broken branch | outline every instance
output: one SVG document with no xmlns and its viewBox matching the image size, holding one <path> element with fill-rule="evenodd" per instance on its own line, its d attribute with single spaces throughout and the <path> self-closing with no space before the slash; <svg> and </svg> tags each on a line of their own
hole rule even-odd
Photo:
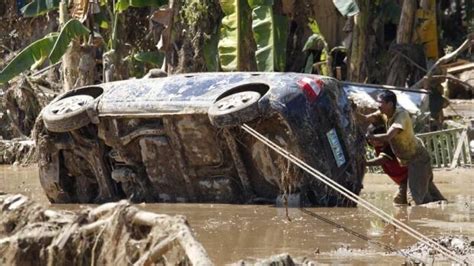
<svg viewBox="0 0 474 266">
<path fill-rule="evenodd" d="M 434 65 L 430 68 L 425 76 L 415 84 L 411 87 L 416 88 L 418 88 L 423 82 L 423 88 L 428 89 L 429 89 L 430 80 L 431 80 L 433 73 L 441 64 L 445 64 L 453 59 L 461 53 L 472 46 L 474 43 L 474 33 L 470 33 L 472 34 L 469 34 L 467 39 L 454 51 L 445 55 L 436 61 Z"/>
</svg>

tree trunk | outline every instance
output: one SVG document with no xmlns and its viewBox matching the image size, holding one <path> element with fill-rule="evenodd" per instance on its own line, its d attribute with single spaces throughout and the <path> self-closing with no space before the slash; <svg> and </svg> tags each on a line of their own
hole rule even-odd
<svg viewBox="0 0 474 266">
<path fill-rule="evenodd" d="M 337 46 L 340 46 L 344 38 L 343 28 L 346 20 L 339 12 L 335 7 L 332 0 L 321 0 L 317 1 L 306 1 L 308 2 L 312 2 L 312 7 L 315 18 L 317 22 L 322 35 L 323 35 L 330 49 Z"/>
<path fill-rule="evenodd" d="M 210 39 L 212 35 L 217 33 L 220 26 L 221 20 L 223 14 L 218 0 L 191 1 L 189 0 L 175 0 L 171 2 L 171 6 L 173 13 L 171 34 L 170 43 L 167 48 L 166 54 L 167 72 L 172 73 L 206 72 L 208 69 L 206 63 L 204 46 Z M 215 47 L 215 53 L 217 53 L 217 47 Z"/>
<path fill-rule="evenodd" d="M 95 65 L 95 48 L 91 46 L 85 45 L 81 45 L 77 40 L 73 40 L 68 50 L 64 55 L 62 61 L 63 67 L 62 65 L 63 70 L 62 74 L 64 83 L 64 91 L 68 91 L 80 86 L 88 85 L 94 83 L 95 73 L 96 72 Z"/>
<path fill-rule="evenodd" d="M 398 45 L 404 45 L 412 43 L 412 38 L 415 25 L 415 16 L 417 8 L 418 1 L 410 0 L 403 1 L 402 12 L 400 19 L 397 32 L 397 36 L 396 40 Z M 399 54 L 401 53 L 395 53 L 390 63 L 389 67 L 390 71 L 387 79 L 386 84 L 391 85 L 404 87 L 406 83 L 407 79 L 411 72 L 410 63 Z"/>
<path fill-rule="evenodd" d="M 294 1 L 284 1 L 283 10 L 289 18 L 289 28 L 287 42 L 287 52 L 286 56 L 287 60 L 286 65 L 286 71 L 297 72 L 303 72 L 306 64 L 306 54 L 302 51 L 305 44 L 308 39 L 313 33 L 308 25 L 308 17 L 315 17 L 313 11 L 316 9 L 312 0 L 296 0 Z"/>
<path fill-rule="evenodd" d="M 88 85 L 94 83 L 96 69 L 95 68 L 95 48 L 86 44 L 82 46 L 79 40 L 73 40 L 70 46 L 62 59 L 62 75 L 64 86 L 64 91 L 68 91 L 80 86 Z M 59 9 L 60 15 L 60 26 L 63 27 L 70 18 L 68 12 L 66 1 L 61 1 Z"/>
<path fill-rule="evenodd" d="M 351 64 L 347 67 L 349 72 L 348 74 L 349 80 L 357 82 L 365 82 L 368 76 L 367 67 L 369 41 L 368 38 L 369 28 L 371 24 L 370 21 L 370 0 L 358 0 L 357 3 L 359 7 L 360 13 L 354 16 L 354 23 L 351 49 L 350 50 L 350 56 L 348 61 Z"/>
</svg>

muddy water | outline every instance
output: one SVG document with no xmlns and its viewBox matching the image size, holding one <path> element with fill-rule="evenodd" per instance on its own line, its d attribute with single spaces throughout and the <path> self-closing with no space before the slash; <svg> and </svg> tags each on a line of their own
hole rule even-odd
<svg viewBox="0 0 474 266">
<path fill-rule="evenodd" d="M 159 213 L 185 215 L 194 231 L 197 238 L 204 246 L 214 262 L 218 265 L 235 262 L 242 259 L 262 258 L 281 253 L 289 253 L 292 257 L 302 259 L 303 257 L 323 263 L 379 264 L 384 263 L 399 264 L 405 261 L 403 257 L 386 251 L 396 251 L 414 244 L 415 240 L 381 221 L 362 208 L 308 208 L 303 210 L 296 208 L 289 208 L 289 221 L 285 209 L 272 206 L 209 204 L 140 204 L 143 209 Z M 366 176 L 362 196 L 369 201 L 430 237 L 436 237 L 446 235 L 462 235 L 474 238 L 474 169 L 459 169 L 452 171 L 435 171 L 435 180 L 442 192 L 448 200 L 448 204 L 419 207 L 394 207 L 391 203 L 392 195 L 396 188 L 386 176 L 373 174 Z M 28 168 L 7 166 L 0 166 L 0 192 L 25 194 L 45 204 L 49 204 L 42 192 L 35 167 Z M 52 208 L 67 209 L 76 209 L 82 206 L 72 205 L 51 205 Z M 449 264 L 441 261 L 440 264 Z"/>
</svg>

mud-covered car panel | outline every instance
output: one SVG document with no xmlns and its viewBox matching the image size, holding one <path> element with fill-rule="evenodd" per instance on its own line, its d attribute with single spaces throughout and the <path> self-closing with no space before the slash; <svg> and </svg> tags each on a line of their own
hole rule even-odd
<svg viewBox="0 0 474 266">
<path fill-rule="evenodd" d="M 42 183 L 49 198 L 56 202 L 99 202 L 119 198 L 130 198 L 135 201 L 166 202 L 214 202 L 237 203 L 273 201 L 282 194 L 298 194 L 302 205 L 345 206 L 352 204 L 315 179 L 287 161 L 241 129 L 238 123 L 221 127 L 212 124 L 206 111 L 222 98 L 232 94 L 253 89 L 259 93 L 257 115 L 247 120 L 248 125 L 354 192 L 359 193 L 362 186 L 363 166 L 361 159 L 364 153 L 362 138 L 358 133 L 352 117 L 350 106 L 344 91 L 336 80 L 320 76 L 292 73 L 202 73 L 172 76 L 166 78 L 122 81 L 98 85 L 105 92 L 94 101 L 95 108 L 88 108 L 88 113 L 97 121 L 81 128 L 66 132 L 51 132 L 45 127 L 38 135 L 38 141 L 43 141 L 42 158 L 54 158 L 40 164 Z M 56 162 L 57 167 L 51 167 L 48 162 Z M 86 184 L 87 191 L 79 190 Z"/>
</svg>

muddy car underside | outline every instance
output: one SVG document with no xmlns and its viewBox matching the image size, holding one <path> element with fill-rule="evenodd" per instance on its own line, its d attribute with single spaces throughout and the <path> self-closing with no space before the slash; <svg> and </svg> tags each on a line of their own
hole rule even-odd
<svg viewBox="0 0 474 266">
<path fill-rule="evenodd" d="M 237 126 L 221 128 L 211 125 L 207 112 L 195 110 L 177 114 L 99 114 L 99 121 L 65 132 L 51 132 L 40 122 L 38 126 L 37 144 L 40 149 L 40 179 L 48 198 L 53 202 L 80 202 L 89 203 L 109 201 L 127 197 L 136 202 L 175 202 L 274 203 L 277 198 L 291 194 L 298 199 L 299 204 L 352 206 L 350 202 L 305 173 Z M 338 126 L 338 132 L 347 133 L 346 138 L 340 138 L 349 162 L 339 168 L 327 160 L 333 156 L 325 134 L 327 130 L 320 132 L 295 132 L 295 126 L 289 124 L 288 118 L 277 112 L 271 112 L 265 117 L 252 120 L 247 124 L 299 158 L 304 159 L 354 192 L 360 193 L 363 171 L 361 159 L 356 155 L 363 151 L 362 144 L 357 144 L 358 138 L 355 125 L 337 116 L 346 115 L 335 112 L 321 116 L 334 116 L 332 123 L 339 123 L 344 120 L 345 126 Z M 338 91 L 328 91 L 332 101 L 321 107 L 339 109 L 340 101 L 336 100 Z M 322 128 L 330 128 L 336 125 L 324 125 L 326 120 L 319 118 Z M 307 147 L 307 139 L 314 139 L 312 147 Z"/>
<path fill-rule="evenodd" d="M 255 139 L 238 129 L 223 129 L 218 131 L 210 125 L 206 113 L 175 116 L 166 116 L 160 119 L 120 119 L 110 118 L 104 119 L 97 131 L 92 125 L 79 130 L 55 136 L 42 144 L 48 146 L 51 151 L 44 173 L 56 175 L 62 189 L 53 184 L 48 196 L 56 202 L 93 202 L 110 200 L 126 197 L 136 201 L 165 202 L 217 202 L 240 203 L 255 201 L 272 202 L 281 192 L 291 188 L 279 187 L 280 179 L 298 183 L 298 171 L 283 158 L 279 157 Z M 283 145 L 289 145 L 283 126 L 278 124 L 276 117 L 256 127 L 274 129 L 271 135 Z M 259 191 L 258 196 L 253 191 Z"/>
</svg>

